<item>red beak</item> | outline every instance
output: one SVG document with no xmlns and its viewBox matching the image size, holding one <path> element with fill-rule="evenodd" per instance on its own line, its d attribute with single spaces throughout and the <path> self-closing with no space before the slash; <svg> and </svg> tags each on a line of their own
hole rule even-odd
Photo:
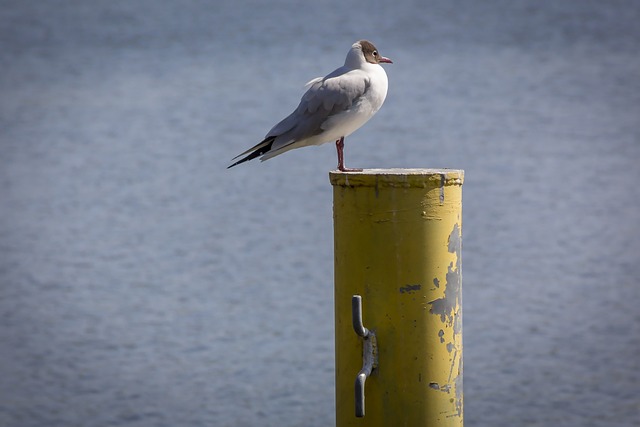
<svg viewBox="0 0 640 427">
<path fill-rule="evenodd" d="M 392 60 L 386 57 L 381 57 L 379 60 L 380 63 L 393 63 Z"/>
</svg>

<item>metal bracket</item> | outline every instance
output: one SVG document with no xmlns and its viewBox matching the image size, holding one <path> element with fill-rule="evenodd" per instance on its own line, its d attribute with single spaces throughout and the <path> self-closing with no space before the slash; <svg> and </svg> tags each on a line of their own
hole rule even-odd
<svg viewBox="0 0 640 427">
<path fill-rule="evenodd" d="M 352 295 L 352 321 L 354 330 L 356 334 L 363 338 L 363 366 L 356 377 L 355 384 L 355 416 L 360 418 L 365 416 L 365 384 L 366 380 L 371 374 L 372 370 L 378 366 L 377 342 L 375 333 L 363 326 L 362 317 L 362 297 L 359 295 Z"/>
</svg>

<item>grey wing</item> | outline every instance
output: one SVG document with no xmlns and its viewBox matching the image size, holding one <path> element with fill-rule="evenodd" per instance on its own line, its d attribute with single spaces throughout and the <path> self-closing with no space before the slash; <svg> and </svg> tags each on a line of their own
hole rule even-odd
<svg viewBox="0 0 640 427">
<path fill-rule="evenodd" d="M 366 77 L 354 70 L 346 73 L 339 69 L 324 78 L 312 80 L 310 87 L 304 95 L 295 111 L 272 128 L 266 137 L 277 136 L 272 149 L 276 150 L 292 143 L 320 134 L 324 131 L 322 125 L 330 117 L 348 110 L 366 91 L 369 85 Z"/>
</svg>

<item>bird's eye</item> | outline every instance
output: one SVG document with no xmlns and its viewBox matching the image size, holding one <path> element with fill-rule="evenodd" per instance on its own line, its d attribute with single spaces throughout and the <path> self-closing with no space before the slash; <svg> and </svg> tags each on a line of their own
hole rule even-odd
<svg viewBox="0 0 640 427">
<path fill-rule="evenodd" d="M 373 56 L 378 56 L 378 52 L 377 51 L 373 51 Z"/>
</svg>

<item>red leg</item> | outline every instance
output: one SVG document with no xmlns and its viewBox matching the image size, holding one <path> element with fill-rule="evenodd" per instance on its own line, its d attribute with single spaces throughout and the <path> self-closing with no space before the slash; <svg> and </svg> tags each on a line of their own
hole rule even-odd
<svg viewBox="0 0 640 427">
<path fill-rule="evenodd" d="M 344 145 L 344 137 L 341 137 L 340 139 L 336 141 L 336 145 L 338 160 L 338 170 L 342 171 L 343 172 L 361 172 L 362 170 L 363 169 L 346 168 L 344 165 L 344 151 L 343 153 Z"/>
</svg>

